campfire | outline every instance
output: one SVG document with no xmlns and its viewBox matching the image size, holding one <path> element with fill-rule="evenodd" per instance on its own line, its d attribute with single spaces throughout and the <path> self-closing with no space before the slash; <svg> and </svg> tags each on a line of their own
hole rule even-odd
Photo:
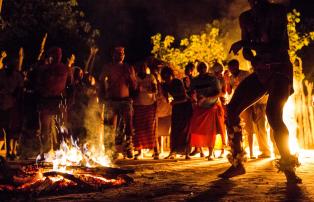
<svg viewBox="0 0 314 202">
<path fill-rule="evenodd" d="M 31 194 L 40 195 L 59 194 L 98 191 L 106 188 L 117 187 L 129 184 L 134 180 L 126 174 L 134 172 L 134 170 L 121 169 L 112 167 L 110 160 L 106 156 L 100 155 L 92 148 L 89 150 L 87 143 L 81 148 L 71 138 L 71 144 L 67 144 L 64 140 L 61 144 L 59 150 L 50 152 L 44 155 L 45 157 L 43 162 L 39 155 L 35 163 L 20 165 L 9 165 L 2 157 L 0 168 L 2 174 L 0 176 L 0 194 Z"/>
</svg>

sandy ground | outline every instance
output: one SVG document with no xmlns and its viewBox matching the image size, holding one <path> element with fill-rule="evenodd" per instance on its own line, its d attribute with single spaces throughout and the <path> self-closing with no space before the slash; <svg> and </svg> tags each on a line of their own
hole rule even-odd
<svg viewBox="0 0 314 202">
<path fill-rule="evenodd" d="M 134 183 L 124 187 L 108 189 L 101 192 L 63 195 L 38 198 L 35 200 L 42 201 L 143 201 L 240 201 L 314 201 L 314 177 L 313 173 L 314 167 L 314 158 L 313 154 L 304 154 L 301 159 L 302 166 L 297 169 L 297 173 L 303 180 L 303 184 L 294 186 L 286 184 L 283 173 L 277 173 L 277 169 L 273 166 L 273 159 L 263 159 L 249 160 L 246 164 L 246 174 L 229 180 L 225 180 L 217 178 L 217 174 L 223 172 L 229 165 L 226 159 L 216 159 L 213 161 L 208 161 L 204 159 L 196 158 L 189 160 L 177 159 L 179 160 L 120 160 L 115 163 L 122 168 L 133 168 L 136 172 L 130 176 L 134 178 Z"/>
</svg>

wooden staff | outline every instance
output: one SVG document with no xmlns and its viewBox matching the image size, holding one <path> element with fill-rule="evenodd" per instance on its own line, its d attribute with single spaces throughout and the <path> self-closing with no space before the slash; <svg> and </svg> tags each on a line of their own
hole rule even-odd
<svg viewBox="0 0 314 202">
<path fill-rule="evenodd" d="M 1 13 L 3 0 L 0 0 L 0 15 Z"/>
<path fill-rule="evenodd" d="M 88 58 L 85 64 L 84 72 L 87 72 L 91 70 L 91 67 L 90 67 L 93 63 L 94 62 L 93 59 L 94 61 L 93 56 L 94 58 L 97 52 L 98 52 L 98 48 L 94 47 L 91 47 L 90 49 L 90 53 Z"/>
<path fill-rule="evenodd" d="M 90 50 L 89 56 L 85 64 L 84 71 L 85 72 L 87 72 L 89 68 L 89 65 L 91 61 L 92 57 L 92 47 Z"/>
<path fill-rule="evenodd" d="M 19 50 L 19 56 L 18 71 L 21 72 L 22 71 L 22 67 L 24 58 L 24 51 L 22 46 Z"/>
<path fill-rule="evenodd" d="M 3 51 L 1 52 L 0 63 L 0 68 L 1 70 L 4 66 L 3 63 L 3 59 L 7 57 L 7 55 L 5 51 Z"/>
<path fill-rule="evenodd" d="M 4 128 L 2 128 L 4 137 L 5 150 L 6 152 L 8 147 L 7 142 L 7 136 L 6 132 Z"/>
<path fill-rule="evenodd" d="M 47 38 L 47 34 L 48 35 L 46 32 L 45 34 L 42 41 L 39 54 L 37 60 L 39 61 L 41 58 L 44 51 Z"/>
<path fill-rule="evenodd" d="M 91 52 L 92 50 L 92 57 L 89 69 L 89 72 L 92 74 L 94 66 L 95 58 L 97 53 L 99 49 L 95 47 L 93 48 L 92 48 Z"/>
</svg>

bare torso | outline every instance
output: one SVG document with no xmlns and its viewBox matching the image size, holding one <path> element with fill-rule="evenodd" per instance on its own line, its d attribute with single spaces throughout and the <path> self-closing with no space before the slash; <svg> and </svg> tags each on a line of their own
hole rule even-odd
<svg viewBox="0 0 314 202">
<path fill-rule="evenodd" d="M 131 82 L 132 82 L 130 76 L 134 73 L 131 69 L 133 68 L 128 65 L 124 64 L 110 64 L 105 66 L 104 77 L 106 84 L 106 96 L 108 99 L 113 98 L 126 98 L 130 96 L 130 90 L 129 90 Z"/>
</svg>

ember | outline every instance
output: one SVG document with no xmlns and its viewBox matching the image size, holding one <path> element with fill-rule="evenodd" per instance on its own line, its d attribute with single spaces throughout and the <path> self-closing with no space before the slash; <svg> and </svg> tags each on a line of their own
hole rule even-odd
<svg viewBox="0 0 314 202">
<path fill-rule="evenodd" d="M 18 174 L 13 176 L 9 176 L 5 179 L 1 179 L 0 183 L 0 193 L 5 195 L 16 194 L 27 194 L 42 195 L 72 193 L 98 191 L 106 188 L 123 186 L 130 183 L 134 180 L 126 174 L 134 171 L 130 170 L 123 170 L 115 168 L 108 168 L 102 167 L 91 169 L 77 168 L 73 174 L 54 171 L 45 171 L 45 168 L 34 169 L 33 166 L 26 166 L 20 169 Z"/>
<path fill-rule="evenodd" d="M 5 195 L 5 196 L 13 194 L 23 194 L 42 195 L 72 193 L 95 191 L 99 191 L 106 188 L 123 186 L 130 183 L 134 180 L 125 174 L 135 172 L 132 170 L 123 170 L 118 168 L 104 167 L 99 162 L 110 164 L 107 158 L 103 157 L 96 158 L 88 151 L 86 146 L 82 150 L 72 141 L 73 144 L 69 147 L 64 140 L 60 146 L 60 150 L 55 151 L 45 155 L 47 161 L 34 164 L 22 166 L 16 168 L 9 166 L 3 158 L 1 161 L 1 173 L 3 173 L 0 177 L 0 193 Z M 97 159 L 102 159 L 107 161 L 97 161 Z"/>
</svg>

